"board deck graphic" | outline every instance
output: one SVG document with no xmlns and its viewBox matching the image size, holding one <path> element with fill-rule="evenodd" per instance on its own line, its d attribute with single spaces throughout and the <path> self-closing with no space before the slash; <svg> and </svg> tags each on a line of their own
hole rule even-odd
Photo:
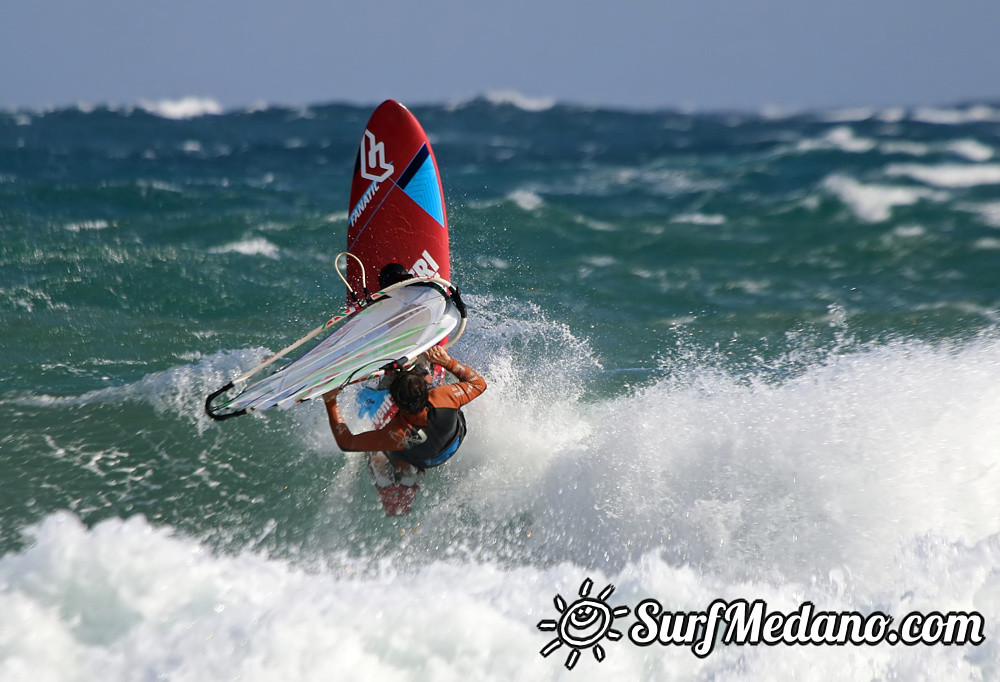
<svg viewBox="0 0 1000 682">
<path fill-rule="evenodd" d="M 375 291 L 378 272 L 386 263 L 399 262 L 416 276 L 436 276 L 447 280 L 450 276 L 450 260 L 447 215 L 442 186 L 436 160 L 428 138 L 414 115 L 398 102 L 387 100 L 374 111 L 361 136 L 350 193 L 347 250 L 362 261 L 368 286 Z M 351 260 L 348 266 L 347 277 L 350 287 L 361 290 L 361 266 Z"/>
</svg>

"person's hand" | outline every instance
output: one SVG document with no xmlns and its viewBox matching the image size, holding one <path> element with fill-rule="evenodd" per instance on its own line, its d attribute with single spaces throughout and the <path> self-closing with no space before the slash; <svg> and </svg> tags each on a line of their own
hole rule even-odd
<svg viewBox="0 0 1000 682">
<path fill-rule="evenodd" d="M 342 390 L 341 388 L 337 388 L 323 394 L 323 399 L 326 404 L 335 403 L 338 396 Z"/>
<path fill-rule="evenodd" d="M 443 346 L 434 346 L 426 351 L 424 354 L 425 358 L 431 363 L 443 366 L 447 365 L 451 359 L 449 355 Z"/>
</svg>

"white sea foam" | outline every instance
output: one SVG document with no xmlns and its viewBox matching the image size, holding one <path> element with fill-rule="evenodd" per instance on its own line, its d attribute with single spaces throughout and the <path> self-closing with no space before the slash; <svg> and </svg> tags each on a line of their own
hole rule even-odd
<svg viewBox="0 0 1000 682">
<path fill-rule="evenodd" d="M 901 107 L 891 107 L 886 109 L 885 109 L 878 113 L 877 118 L 881 121 L 888 123 L 897 123 L 903 120 L 906 116 L 906 110 Z"/>
<path fill-rule="evenodd" d="M 791 108 L 773 105 L 766 105 L 760 110 L 759 114 L 763 119 L 772 121 L 783 120 L 793 117 L 799 114 L 799 110 Z"/>
<path fill-rule="evenodd" d="M 634 542 L 666 542 L 664 549 L 679 559 L 733 569 L 736 555 L 761 569 L 779 553 L 786 572 L 800 561 L 805 574 L 843 562 L 877 584 L 883 571 L 894 565 L 898 539 L 936 533 L 973 544 L 999 531 L 1000 503 L 991 493 L 1000 482 L 1000 471 L 993 471 L 994 455 L 985 434 L 1000 434 L 1000 425 L 990 415 L 1000 399 L 1000 384 L 992 385 L 990 377 L 1000 377 L 1000 347 L 994 340 L 957 353 L 914 345 L 903 345 L 830 360 L 796 379 L 775 385 L 707 374 L 700 369 L 680 383 L 665 382 L 612 405 L 600 405 L 588 420 L 592 435 L 558 460 L 549 482 L 553 488 L 575 482 L 583 497 L 573 502 L 560 533 L 600 535 L 612 546 L 616 537 L 632 537 Z M 786 518 L 797 539 L 769 537 L 764 527 Z M 625 450 L 633 456 L 609 469 L 596 453 Z M 962 425 L 964 410 L 985 433 L 965 436 Z M 668 428 L 659 427 L 644 415 L 670 414 Z M 878 502 L 869 498 L 868 481 L 878 481 Z M 612 519 L 592 510 L 600 508 L 616 512 Z M 849 443 L 857 437 L 866 440 L 857 450 Z M 660 531 L 678 538 L 673 546 Z M 699 537 L 697 546 L 679 538 Z M 985 507 L 992 510 L 987 518 L 978 515 Z M 860 526 L 865 537 L 853 535 Z"/>
<path fill-rule="evenodd" d="M 174 183 L 171 183 L 159 180 L 148 181 L 146 180 L 139 180 L 135 183 L 143 190 L 147 190 L 152 189 L 157 191 L 161 191 L 175 193 L 183 193 L 184 191 L 183 187 Z"/>
<path fill-rule="evenodd" d="M 601 255 L 599 256 L 589 256 L 584 258 L 584 261 L 590 265 L 596 267 L 606 267 L 618 264 L 619 261 L 615 257 L 606 255 Z"/>
<path fill-rule="evenodd" d="M 92 220 L 69 223 L 65 225 L 65 229 L 72 232 L 99 230 L 107 229 L 110 225 L 107 220 L 100 219 L 96 220 Z"/>
<path fill-rule="evenodd" d="M 262 256 L 273 259 L 279 259 L 281 251 L 276 245 L 261 237 L 254 237 L 231 243 L 210 249 L 210 253 L 237 253 L 249 256 Z"/>
<path fill-rule="evenodd" d="M 906 238 L 910 238 L 924 236 L 927 232 L 925 227 L 918 225 L 901 225 L 893 228 L 893 234 L 898 237 Z"/>
<path fill-rule="evenodd" d="M 544 96 L 539 97 L 527 96 L 513 90 L 488 91 L 484 96 L 486 100 L 495 105 L 511 105 L 528 112 L 538 112 L 550 109 L 556 105 L 556 98 Z"/>
<path fill-rule="evenodd" d="M 908 589 L 896 563 L 901 553 L 930 537 L 971 545 L 1000 533 L 1000 470 L 995 465 L 995 444 L 1000 432 L 994 409 L 1000 402 L 1000 342 L 990 337 L 960 346 L 932 346 L 906 341 L 829 357 L 789 357 L 772 368 L 740 375 L 713 370 L 704 361 L 663 362 L 671 377 L 610 399 L 588 401 L 575 371 L 595 366 L 593 356 L 565 331 L 553 330 L 532 341 L 525 322 L 498 319 L 472 329 L 469 361 L 490 379 L 490 390 L 468 408 L 475 433 L 461 459 L 443 472 L 433 514 L 439 520 L 473 512 L 481 518 L 525 518 L 531 538 L 510 551 L 535 565 L 561 561 L 617 573 L 654 551 L 670 564 L 698 566 L 699 572 L 739 582 L 746 579 L 802 582 L 844 567 L 872 590 L 902 594 Z M 426 528 L 408 543 L 410 556 L 437 557 L 435 547 L 449 544 L 447 525 Z M 480 559 L 492 555 L 489 537 L 472 542 Z M 545 372 L 530 372 L 518 366 L 525 360 L 543 364 Z M 784 380 L 768 379 L 773 370 Z"/>
<path fill-rule="evenodd" d="M 928 144 L 904 140 L 895 140 L 891 141 L 881 142 L 878 146 L 881 152 L 887 154 L 904 154 L 914 156 L 925 156 L 933 151 Z"/>
<path fill-rule="evenodd" d="M 546 186 L 546 192 L 554 194 L 587 195 L 605 196 L 623 191 L 639 190 L 667 196 L 701 191 L 720 190 L 726 187 L 725 181 L 715 178 L 693 177 L 687 171 L 671 168 L 619 167 L 607 167 L 583 172 L 568 183 L 556 183 Z"/>
<path fill-rule="evenodd" d="M 691 213 L 679 215 L 673 218 L 671 222 L 678 223 L 686 223 L 698 225 L 721 225 L 726 223 L 726 216 L 718 214 Z"/>
<path fill-rule="evenodd" d="M 544 201 L 540 196 L 530 189 L 518 189 L 509 194 L 507 198 L 515 203 L 522 210 L 531 212 L 543 207 Z"/>
<path fill-rule="evenodd" d="M 823 187 L 849 206 L 859 219 L 869 222 L 880 222 L 890 219 L 893 207 L 912 205 L 924 200 L 944 201 L 948 194 L 923 188 L 868 184 L 864 184 L 851 177 L 837 174 L 829 176 L 823 181 Z"/>
<path fill-rule="evenodd" d="M 1000 228 L 1000 201 L 994 202 L 961 204 L 957 208 L 978 214 L 985 223 L 991 226 Z"/>
<path fill-rule="evenodd" d="M 139 106 L 148 112 L 161 117 L 171 119 L 186 119 L 209 115 L 217 115 L 223 113 L 223 106 L 213 99 L 192 96 L 175 100 L 141 101 Z"/>
<path fill-rule="evenodd" d="M 977 240 L 974 244 L 974 248 L 980 250 L 1000 250 L 1000 238 L 992 237 L 985 237 Z"/>
<path fill-rule="evenodd" d="M 593 230 L 601 232 L 613 232 L 619 229 L 615 224 L 604 221 L 597 220 L 583 216 L 574 216 L 574 222 L 581 224 Z"/>
<path fill-rule="evenodd" d="M 251 114 L 260 113 L 268 111 L 271 107 L 269 103 L 263 100 L 257 100 L 246 107 L 243 111 L 246 114 Z"/>
<path fill-rule="evenodd" d="M 894 164 L 885 169 L 888 176 L 904 176 L 929 185 L 946 188 L 964 188 L 982 185 L 1000 184 L 1000 164 L 981 164 L 971 165 L 949 164 L 934 165 L 906 164 Z"/>
<path fill-rule="evenodd" d="M 941 125 L 958 125 L 982 122 L 1000 122 L 1000 111 L 987 105 L 976 105 L 964 109 L 952 108 L 920 107 L 912 112 L 910 118 L 915 121 Z"/>
<path fill-rule="evenodd" d="M 538 630 L 537 623 L 560 618 L 552 599 L 557 595 L 574 602 L 586 578 L 594 582 L 594 592 L 615 584 L 610 604 L 634 608 L 641 599 L 654 597 L 673 611 L 701 611 L 716 599 L 765 599 L 771 609 L 792 612 L 805 600 L 829 610 L 884 610 L 898 615 L 912 610 L 976 609 L 987 617 L 986 642 L 979 647 L 881 646 L 815 647 L 740 647 L 719 645 L 709 657 L 700 660 L 686 646 L 637 647 L 626 638 L 602 642 L 606 655 L 600 663 L 586 647 L 571 673 L 573 680 L 648 679 L 651 671 L 680 679 L 763 680 L 785 678 L 823 680 L 835 669 L 837 679 L 867 681 L 873 676 L 944 680 L 987 679 L 998 652 L 994 622 L 1000 614 L 1000 581 L 994 572 L 1000 559 L 1000 541 L 995 537 L 971 547 L 929 538 L 900 553 L 898 573 L 907 592 L 877 591 L 842 568 L 829 571 L 810 583 L 727 582 L 649 554 L 620 571 L 592 571 L 573 566 L 502 568 L 492 564 L 441 561 L 409 573 L 356 577 L 349 567 L 310 573 L 260 555 L 220 556 L 192 539 L 138 519 L 107 521 L 89 530 L 68 514 L 59 514 L 37 526 L 35 545 L 23 554 L 0 559 L 0 620 L 7 637 L 0 672 L 6 682 L 134 680 L 140 670 L 146 677 L 207 682 L 230 678 L 258 682 L 340 679 L 421 680 L 459 680 L 566 679 L 566 645 L 545 659 L 538 652 L 555 634 Z M 626 634 L 637 618 L 632 614 L 614 619 L 615 628 Z"/>
<path fill-rule="evenodd" d="M 39 308 L 51 310 L 68 310 L 68 305 L 64 303 L 55 303 L 51 295 L 43 290 L 23 285 L 8 288 L 0 287 L 0 296 L 17 307 L 22 308 L 30 313 Z"/>
<path fill-rule="evenodd" d="M 877 143 L 874 139 L 858 137 L 852 128 L 845 126 L 838 126 L 831 129 L 818 139 L 808 139 L 800 141 L 797 146 L 800 151 L 835 149 L 851 153 L 865 153 L 875 148 Z"/>
<path fill-rule="evenodd" d="M 994 157 L 995 151 L 993 147 L 972 139 L 955 140 L 947 145 L 947 149 L 953 153 L 975 162 L 986 162 Z"/>
<path fill-rule="evenodd" d="M 328 514 L 339 521 L 316 529 L 331 549 L 322 562 L 269 559 L 252 545 L 240 554 L 221 553 L 184 532 L 139 518 L 108 520 L 88 529 L 67 512 L 50 516 L 31 531 L 34 539 L 23 552 L 0 558 L 0 678 L 12 682 L 158 679 L 275 681 L 345 679 L 607 680 L 628 679 L 824 680 L 919 679 L 993 679 L 1000 659 L 1000 476 L 994 449 L 1000 434 L 1000 344 L 991 337 L 943 348 L 905 341 L 807 361 L 779 382 L 754 372 L 741 376 L 711 369 L 711 362 L 663 362 L 672 376 L 604 400 L 587 399 L 571 369 L 595 366 L 586 349 L 561 330 L 497 316 L 469 351 L 492 385 L 469 409 L 470 437 L 459 459 L 431 478 L 412 518 L 386 522 L 375 545 L 392 545 L 392 556 L 374 565 L 340 550 L 356 529 L 335 495 Z M 545 659 L 538 652 L 555 636 L 536 625 L 559 616 L 554 596 L 573 602 L 588 577 L 596 592 L 613 583 L 612 605 L 633 607 L 651 597 L 672 611 L 702 611 L 715 599 L 764 599 L 770 609 L 792 612 L 808 600 L 819 610 L 883 612 L 898 618 L 912 611 L 977 611 L 986 619 L 985 642 L 973 646 L 719 646 L 703 660 L 683 646 L 636 646 L 627 639 L 603 642 L 603 662 L 585 648 L 573 671 L 566 672 L 567 645 Z M 527 341 L 540 332 L 555 351 L 516 358 L 495 341 L 501 331 Z M 544 372 L 527 371 L 520 363 L 533 357 L 549 364 Z M 637 620 L 632 612 L 613 623 L 624 634 Z M 468 531 L 471 518 L 486 529 L 482 537 Z M 260 538 L 283 531 L 276 520 Z"/>
</svg>

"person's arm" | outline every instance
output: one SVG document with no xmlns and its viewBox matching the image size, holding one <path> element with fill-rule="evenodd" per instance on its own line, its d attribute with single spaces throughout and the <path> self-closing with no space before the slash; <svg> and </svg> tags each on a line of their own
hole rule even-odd
<svg viewBox="0 0 1000 682">
<path fill-rule="evenodd" d="M 323 395 L 330 426 L 338 446 L 343 452 L 390 451 L 402 450 L 405 440 L 405 429 L 400 428 L 393 419 L 384 427 L 376 431 L 369 431 L 358 434 L 353 434 L 344 419 L 337 404 L 337 398 L 341 389 L 336 389 Z"/>
<path fill-rule="evenodd" d="M 436 346 L 426 351 L 425 356 L 428 361 L 442 366 L 449 372 L 459 379 L 459 383 L 442 386 L 432 390 L 436 398 L 435 403 L 438 407 L 453 407 L 457 408 L 470 402 L 484 392 L 487 387 L 485 380 L 473 369 L 462 364 L 451 358 L 445 349 L 440 346 Z M 442 399 L 446 404 L 441 404 Z"/>
</svg>

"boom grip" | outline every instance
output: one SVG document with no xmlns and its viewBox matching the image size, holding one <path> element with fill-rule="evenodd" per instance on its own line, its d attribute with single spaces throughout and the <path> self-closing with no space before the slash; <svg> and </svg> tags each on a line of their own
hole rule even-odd
<svg viewBox="0 0 1000 682">
<path fill-rule="evenodd" d="M 467 310 L 463 300 L 462 301 L 460 289 L 456 286 L 452 286 L 450 290 L 451 297 L 463 319 L 467 318 Z"/>
</svg>

